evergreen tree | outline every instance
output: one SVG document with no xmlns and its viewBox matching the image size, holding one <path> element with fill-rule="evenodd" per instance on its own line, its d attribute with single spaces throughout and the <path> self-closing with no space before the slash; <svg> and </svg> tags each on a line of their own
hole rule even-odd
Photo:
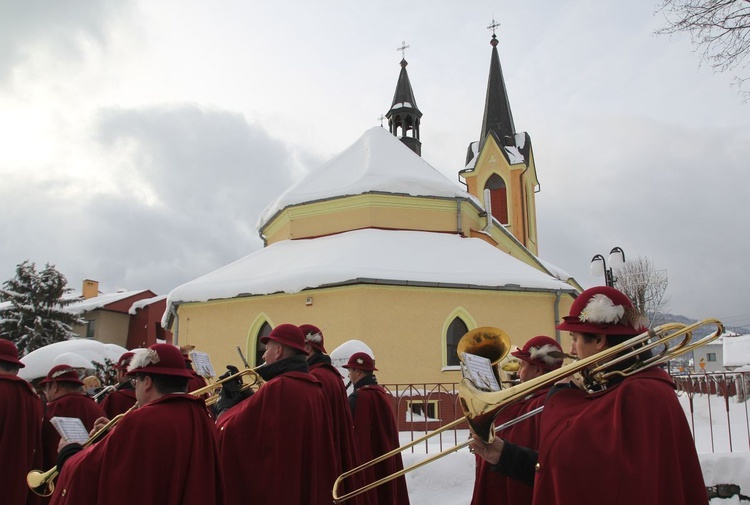
<svg viewBox="0 0 750 505">
<path fill-rule="evenodd" d="M 69 291 L 65 277 L 55 269 L 54 265 L 47 264 L 44 270 L 37 272 L 35 263 L 27 261 L 17 265 L 15 277 L 5 282 L 0 290 L 0 301 L 9 302 L 0 308 L 0 337 L 13 341 L 17 346 L 21 355 L 25 355 L 32 351 L 44 346 L 78 336 L 72 330 L 72 326 L 86 323 L 75 314 L 65 311 L 64 307 L 76 301 L 75 299 L 63 299 L 62 296 Z"/>
</svg>

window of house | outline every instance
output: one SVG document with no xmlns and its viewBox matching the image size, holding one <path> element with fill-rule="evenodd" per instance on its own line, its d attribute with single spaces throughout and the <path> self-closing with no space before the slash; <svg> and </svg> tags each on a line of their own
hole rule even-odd
<svg viewBox="0 0 750 505">
<path fill-rule="evenodd" d="M 707 355 L 706 360 L 709 362 L 713 362 L 717 361 L 716 357 L 716 353 L 707 353 Z"/>
<path fill-rule="evenodd" d="M 438 400 L 407 400 L 406 421 L 408 422 L 425 421 L 439 421 L 438 414 L 439 411 L 438 406 Z"/>
<path fill-rule="evenodd" d="M 257 334 L 256 339 L 256 348 L 255 361 L 254 366 L 258 366 L 263 363 L 263 355 L 266 349 L 266 345 L 261 342 L 260 340 L 262 337 L 270 335 L 272 328 L 267 322 L 264 322 Z"/>
<path fill-rule="evenodd" d="M 446 364 L 448 366 L 460 366 L 460 361 L 456 352 L 458 343 L 462 336 L 468 332 L 468 328 L 462 319 L 456 317 L 451 323 L 448 328 L 446 336 L 446 357 L 447 355 Z"/>
<path fill-rule="evenodd" d="M 95 335 L 96 320 L 89 320 L 87 321 L 86 332 L 86 338 L 90 339 L 94 339 Z"/>
</svg>

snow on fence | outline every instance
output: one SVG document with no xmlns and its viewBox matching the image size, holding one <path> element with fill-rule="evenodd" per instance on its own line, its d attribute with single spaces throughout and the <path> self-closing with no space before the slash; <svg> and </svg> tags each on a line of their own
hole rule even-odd
<svg viewBox="0 0 750 505">
<path fill-rule="evenodd" d="M 748 397 L 750 393 L 750 372 L 719 372 L 684 375 L 673 375 L 678 395 L 691 428 L 698 453 L 750 452 L 750 417 Z M 459 401 L 458 383 L 423 383 L 419 384 L 382 384 L 392 396 L 402 443 L 411 442 L 463 416 Z M 468 432 L 468 424 L 461 424 L 409 450 L 421 453 L 439 452 L 464 442 Z"/>
</svg>

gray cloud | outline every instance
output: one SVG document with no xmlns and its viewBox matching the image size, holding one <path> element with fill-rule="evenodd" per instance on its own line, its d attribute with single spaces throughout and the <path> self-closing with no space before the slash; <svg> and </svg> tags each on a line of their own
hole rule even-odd
<svg viewBox="0 0 750 505">
<path fill-rule="evenodd" d="M 101 112 L 96 138 L 105 151 L 115 152 L 117 144 L 128 143 L 128 159 L 115 161 L 101 170 L 115 171 L 125 164 L 133 170 L 120 179 L 125 190 L 115 194 L 94 191 L 79 204 L 67 198 L 65 188 L 81 182 L 63 176 L 50 180 L 24 183 L 23 198 L 19 199 L 20 188 L 6 191 L 0 204 L 0 214 L 4 227 L 25 246 L 1 247 L 3 265 L 14 265 L 29 257 L 40 263 L 53 262 L 71 280 L 93 278 L 101 280 L 105 289 L 151 289 L 163 294 L 178 285 L 224 265 L 261 247 L 255 228 L 257 217 L 270 200 L 290 185 L 300 159 L 317 163 L 305 153 L 297 153 L 278 140 L 271 138 L 263 128 L 249 123 L 239 114 L 188 106 L 177 106 L 130 110 L 106 110 Z M 140 178 L 140 186 L 155 196 L 155 201 L 147 201 L 131 190 L 126 178 Z M 13 274 L 5 271 L 5 279 Z"/>
<path fill-rule="evenodd" d="M 121 2 L 114 0 L 103 0 L 92 2 L 85 0 L 67 0 L 63 2 L 49 2 L 18 0 L 6 0 L 0 3 L 0 82 L 5 81 L 15 65 L 21 64 L 32 54 L 34 46 L 41 45 L 56 53 L 60 59 L 77 59 L 81 57 L 81 36 L 104 44 L 108 36 L 107 28 L 110 22 L 127 15 L 131 8 L 128 2 Z"/>
</svg>

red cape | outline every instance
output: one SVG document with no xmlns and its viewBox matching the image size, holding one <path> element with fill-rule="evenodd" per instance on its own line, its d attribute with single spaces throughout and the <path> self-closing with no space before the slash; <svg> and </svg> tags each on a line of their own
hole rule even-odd
<svg viewBox="0 0 750 505">
<path fill-rule="evenodd" d="M 590 395 L 578 390 L 564 390 L 548 398 L 542 416 L 539 467 L 535 480 L 533 503 L 539 505 L 592 505 L 605 503 L 611 505 L 653 504 L 688 505 L 707 505 L 708 498 L 693 440 L 686 418 L 674 391 L 674 385 L 666 372 L 657 368 L 640 372 L 601 392 Z"/>
<path fill-rule="evenodd" d="M 103 409 L 91 398 L 82 393 L 70 393 L 47 403 L 45 409 L 45 420 L 43 424 L 44 468 L 48 469 L 55 465 L 57 460 L 60 436 L 49 420 L 54 416 L 80 418 L 88 432 L 93 428 L 95 420 L 106 415 Z"/>
<path fill-rule="evenodd" d="M 335 463 L 337 475 L 354 468 L 360 464 L 357 458 L 356 444 L 352 417 L 348 402 L 345 385 L 339 372 L 329 363 L 317 363 L 310 366 L 310 373 L 320 381 L 323 387 L 333 425 L 334 448 L 337 458 Z M 364 483 L 362 477 L 354 475 L 343 483 L 341 494 L 350 491 Z M 367 503 L 362 495 L 352 498 L 352 505 Z"/>
<path fill-rule="evenodd" d="M 224 475 L 228 505 L 252 503 L 258 505 L 331 505 L 331 492 L 335 478 L 333 438 L 327 403 L 320 382 L 309 373 L 295 371 L 282 374 L 268 381 L 252 396 L 225 412 L 218 420 L 220 453 Z"/>
<path fill-rule="evenodd" d="M 533 488 L 517 480 L 510 478 L 491 470 L 491 465 L 477 455 L 476 477 L 471 505 L 479 505 L 503 503 L 518 505 L 528 505 L 532 503 Z M 537 415 L 518 423 L 498 433 L 497 436 L 512 443 L 537 450 L 539 446 L 541 415 Z M 549 388 L 545 388 L 535 393 L 527 400 L 511 405 L 502 411 L 495 419 L 495 427 L 500 425 L 532 410 L 544 404 Z"/>
<path fill-rule="evenodd" d="M 42 465 L 41 451 L 42 445 L 41 430 L 43 415 L 43 408 L 40 398 L 26 381 L 14 375 L 0 374 L 0 435 L 0 493 L 3 503 L 14 504 L 22 504 L 36 502 L 36 496 L 29 489 L 26 483 L 26 474 L 33 469 L 46 470 Z"/>
<path fill-rule="evenodd" d="M 117 426 L 100 442 L 71 457 L 64 465 L 51 505 L 91 505 L 95 504 L 124 505 L 223 505 L 224 500 L 215 429 L 202 399 L 183 394 L 171 394 L 160 398 L 124 416 Z"/>
<path fill-rule="evenodd" d="M 131 389 L 123 389 L 114 391 L 107 396 L 105 398 L 101 404 L 102 409 L 105 411 L 106 417 L 110 419 L 120 414 L 128 411 L 136 402 L 135 390 Z"/>
<path fill-rule="evenodd" d="M 366 385 L 357 389 L 357 398 L 354 419 L 355 434 L 360 461 L 365 463 L 400 446 L 399 437 L 390 395 L 379 385 Z M 405 478 L 402 476 L 376 488 L 368 495 L 372 502 L 381 505 L 393 504 L 398 505 L 409 505 L 409 499 Z M 366 483 L 371 483 L 404 468 L 400 453 L 364 471 Z M 373 491 L 378 497 L 373 500 Z"/>
<path fill-rule="evenodd" d="M 188 381 L 188 387 L 187 391 L 190 392 L 203 388 L 207 385 L 205 378 L 197 374 L 194 370 L 190 370 L 192 377 Z M 211 395 L 207 393 L 201 396 L 205 398 Z"/>
</svg>

